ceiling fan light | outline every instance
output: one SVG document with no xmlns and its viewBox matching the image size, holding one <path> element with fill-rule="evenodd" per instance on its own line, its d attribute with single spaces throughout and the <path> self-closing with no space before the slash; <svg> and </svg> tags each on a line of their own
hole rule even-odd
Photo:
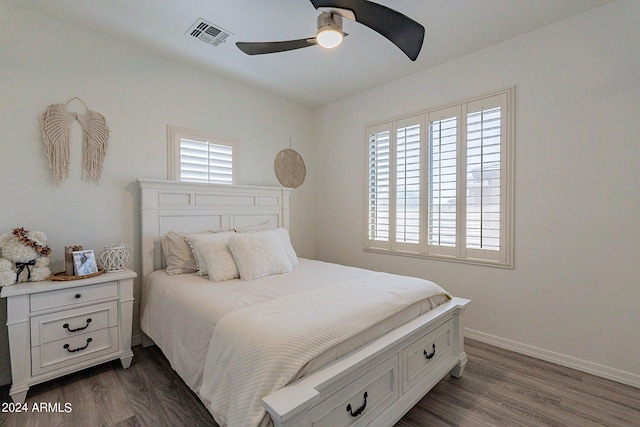
<svg viewBox="0 0 640 427">
<path fill-rule="evenodd" d="M 318 17 L 317 24 L 318 32 L 317 30 L 316 40 L 319 45 L 326 48 L 333 48 L 341 44 L 344 36 L 342 29 L 342 17 L 339 15 L 335 15 L 328 12 L 323 12 Z"/>
<path fill-rule="evenodd" d="M 330 26 L 324 26 L 326 27 L 321 27 L 318 31 L 316 38 L 319 45 L 326 48 L 332 48 L 336 47 L 341 44 L 343 38 L 343 34 L 340 30 Z"/>
</svg>

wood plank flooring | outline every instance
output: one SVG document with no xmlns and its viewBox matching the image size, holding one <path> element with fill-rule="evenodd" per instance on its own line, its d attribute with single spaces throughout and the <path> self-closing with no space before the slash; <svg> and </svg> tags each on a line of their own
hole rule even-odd
<svg viewBox="0 0 640 427">
<path fill-rule="evenodd" d="M 398 422 L 395 427 L 456 426 L 466 427 L 499 426 L 574 426 L 578 427 L 601 426 L 640 426 L 640 389 L 619 384 L 590 375 L 467 339 L 465 345 L 469 360 L 463 377 L 459 379 L 447 377 Z M 131 367 L 125 371 L 118 360 L 30 388 L 27 398 L 29 413 L 0 413 L 0 426 L 14 427 L 31 426 L 77 426 L 81 427 L 98 426 L 217 426 L 207 410 L 176 374 L 157 347 L 143 348 L 139 346 L 134 348 L 135 355 Z M 42 403 L 59 404 L 60 410 L 45 412 L 32 412 L 33 405 Z M 11 402 L 8 386 L 0 387 L 0 402 Z M 66 402 L 71 405 L 70 412 L 64 412 Z"/>
</svg>

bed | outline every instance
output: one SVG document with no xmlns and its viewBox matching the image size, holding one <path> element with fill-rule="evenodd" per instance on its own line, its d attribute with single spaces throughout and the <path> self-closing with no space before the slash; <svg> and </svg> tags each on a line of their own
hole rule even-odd
<svg viewBox="0 0 640 427">
<path fill-rule="evenodd" d="M 462 314 L 469 300 L 454 297 L 430 281 L 297 258 L 288 239 L 290 189 L 268 187 L 209 185 L 139 179 L 141 195 L 141 235 L 143 282 L 140 318 L 145 345 L 156 343 L 185 382 L 200 398 L 219 424 L 233 426 L 288 426 L 393 425 L 445 375 L 461 376 L 467 359 L 463 349 Z M 235 258 L 236 274 L 218 279 L 221 264 L 198 256 L 201 266 L 208 266 L 212 274 L 203 277 L 194 273 L 170 274 L 161 246 L 169 232 L 181 231 L 195 247 L 213 253 L 222 247 Z M 218 230 L 238 230 L 228 234 Z M 256 261 L 268 257 L 268 263 Z"/>
</svg>

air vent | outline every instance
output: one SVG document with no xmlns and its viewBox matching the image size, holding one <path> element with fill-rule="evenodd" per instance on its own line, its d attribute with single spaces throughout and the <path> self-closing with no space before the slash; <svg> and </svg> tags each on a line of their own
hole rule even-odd
<svg viewBox="0 0 640 427">
<path fill-rule="evenodd" d="M 199 18 L 186 33 L 187 34 L 211 45 L 217 46 L 225 41 L 228 36 L 233 34 L 224 29 L 201 18 Z"/>
</svg>

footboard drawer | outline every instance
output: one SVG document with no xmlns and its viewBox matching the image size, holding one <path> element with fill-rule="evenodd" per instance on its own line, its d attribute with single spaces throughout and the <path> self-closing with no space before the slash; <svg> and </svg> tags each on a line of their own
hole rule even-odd
<svg viewBox="0 0 640 427">
<path fill-rule="evenodd" d="M 394 355 L 312 408 L 309 419 L 311 426 L 319 427 L 361 426 L 370 422 L 399 397 L 399 366 L 398 353 Z"/>
<path fill-rule="evenodd" d="M 402 365 L 403 369 L 402 382 L 402 390 L 404 394 L 419 381 L 429 374 L 429 371 L 433 370 L 442 362 L 446 361 L 453 353 L 452 345 L 453 321 L 450 320 L 445 323 L 408 346 L 402 350 Z"/>
</svg>

